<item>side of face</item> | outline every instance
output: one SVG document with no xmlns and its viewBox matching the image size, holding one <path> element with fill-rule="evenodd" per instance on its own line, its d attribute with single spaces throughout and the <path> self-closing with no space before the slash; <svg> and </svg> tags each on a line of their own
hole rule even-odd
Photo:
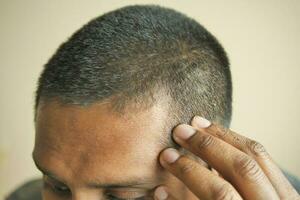
<svg viewBox="0 0 300 200">
<path fill-rule="evenodd" d="M 62 199 L 142 199 L 150 199 L 154 188 L 162 184 L 167 185 L 173 194 L 184 199 L 184 195 L 188 192 L 181 182 L 162 168 L 158 162 L 158 156 L 161 150 L 167 147 L 162 136 L 167 134 L 164 125 L 167 118 L 167 113 L 163 107 L 158 104 L 144 111 L 137 112 L 133 111 L 127 111 L 125 115 L 120 115 L 111 111 L 109 104 L 94 104 L 88 107 L 84 107 L 73 105 L 61 105 L 57 102 L 51 101 L 44 104 L 40 104 L 37 110 L 36 123 L 36 139 L 33 154 L 34 161 L 43 174 L 44 183 L 43 196 L 45 200 L 53 199 L 57 200 Z"/>
</svg>

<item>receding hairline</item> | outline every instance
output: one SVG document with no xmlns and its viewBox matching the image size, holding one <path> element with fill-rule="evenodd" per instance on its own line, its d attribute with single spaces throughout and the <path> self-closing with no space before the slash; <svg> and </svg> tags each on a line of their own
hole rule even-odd
<svg viewBox="0 0 300 200">
<path fill-rule="evenodd" d="M 195 114 L 200 114 L 211 120 L 228 118 L 230 120 L 231 111 L 229 95 L 232 92 L 222 85 L 230 85 L 230 76 L 227 81 L 227 58 L 217 40 L 198 23 L 194 20 L 176 11 L 166 8 L 146 5 L 144 6 L 132 6 L 116 10 L 91 21 L 87 26 L 81 28 L 56 54 L 47 64 L 50 72 L 45 73 L 40 85 L 39 95 L 56 94 L 73 101 L 82 100 L 83 104 L 101 95 L 106 99 L 106 94 L 115 95 L 114 91 L 119 90 L 120 80 L 109 78 L 115 75 L 124 77 L 126 89 L 132 86 L 141 96 L 145 94 L 144 98 L 137 98 L 133 100 L 142 101 L 151 100 L 143 84 L 147 85 L 157 81 L 149 78 L 149 82 L 137 82 L 139 77 L 145 77 L 144 71 L 151 69 L 146 68 L 148 60 L 143 59 L 154 52 L 159 55 L 157 59 L 151 57 L 149 64 L 152 69 L 156 69 L 155 77 L 168 78 L 169 84 L 174 90 L 174 103 L 181 101 L 181 108 L 178 106 L 178 112 L 182 112 L 186 107 L 184 120 Z M 128 71 L 141 72 L 138 76 L 131 77 L 132 73 L 124 74 L 124 70 L 113 69 L 105 65 L 112 60 L 120 61 L 120 58 L 129 59 L 127 64 L 146 62 L 145 66 L 134 65 Z M 199 53 L 207 60 L 198 57 L 200 61 L 191 64 L 190 59 L 180 59 L 173 63 L 163 66 L 168 68 L 162 73 L 162 64 L 167 60 L 174 60 L 177 55 L 181 56 L 190 52 Z M 128 96 L 120 94 L 120 104 L 127 105 Z M 132 31 L 122 36 L 122 31 L 114 32 L 121 29 Z M 139 41 L 134 45 L 128 46 L 127 41 Z M 149 48 L 145 46 L 145 40 L 153 45 Z M 140 42 L 144 41 L 141 46 L 145 51 L 139 52 Z M 143 31 L 134 34 L 137 26 Z M 121 40 L 114 40 L 112 35 L 117 35 Z M 174 75 L 174 69 L 179 74 L 177 79 Z M 149 26 L 149 20 L 152 24 L 156 22 L 157 26 Z M 82 72 L 83 78 L 79 77 L 77 71 Z M 158 40 L 160 45 L 161 49 L 156 49 Z M 200 86 L 201 79 L 207 82 Z M 127 94 L 136 94 L 134 89 Z M 203 75 L 200 70 L 205 64 Z M 159 25 L 162 31 L 156 32 Z M 101 60 L 97 59 L 100 55 L 104 55 Z M 131 23 L 139 21 L 134 19 L 143 19 L 138 23 Z M 159 63 L 158 69 L 153 62 Z M 97 86 L 102 91 L 94 90 Z M 222 95 L 225 90 L 228 96 Z M 98 91 L 99 95 L 91 95 Z M 203 89 L 210 92 L 202 93 Z M 89 84 L 96 87 L 86 87 Z M 160 36 L 154 40 L 150 38 Z M 178 81 L 183 84 L 176 85 Z M 120 26 L 118 21 L 123 21 Z M 174 26 L 175 21 L 179 26 Z M 160 19 L 166 19 L 161 23 Z M 182 40 L 188 42 L 182 44 Z M 176 111 L 173 103 L 173 111 Z M 92 75 L 101 74 L 97 77 Z M 81 59 L 74 59 L 76 56 Z M 104 99 L 97 99 L 103 102 Z M 92 40 L 92 44 L 87 42 Z M 105 43 L 111 45 L 101 45 Z M 136 55 L 136 51 L 141 54 Z M 148 35 L 152 37 L 143 37 Z M 210 73 L 209 76 L 204 73 Z M 56 77 L 64 77 L 59 79 Z"/>
<path fill-rule="evenodd" d="M 153 106 L 157 106 L 162 109 L 167 113 L 167 117 L 163 119 L 162 132 L 159 142 L 161 146 L 166 147 L 171 147 L 175 148 L 179 150 L 180 146 L 173 140 L 172 136 L 172 132 L 175 127 L 184 122 L 180 121 L 180 116 L 175 115 L 178 113 L 169 114 L 176 105 L 172 103 L 173 99 L 165 95 L 162 98 L 163 93 L 161 91 L 159 96 L 157 93 L 155 96 L 155 101 L 151 101 L 151 104 L 145 105 L 140 106 L 131 102 L 120 110 L 115 110 L 113 103 L 113 96 L 109 98 L 87 105 L 66 103 L 62 101 L 57 97 L 49 99 L 42 97 L 39 102 L 35 114 L 34 122 L 36 123 L 36 120 L 39 109 L 40 110 L 45 106 L 50 103 L 56 103 L 61 106 L 74 106 L 78 107 L 83 108 L 95 105 L 107 105 L 111 110 L 113 112 L 121 117 L 125 115 L 133 115 L 137 112 L 144 112 L 153 107 Z"/>
</svg>

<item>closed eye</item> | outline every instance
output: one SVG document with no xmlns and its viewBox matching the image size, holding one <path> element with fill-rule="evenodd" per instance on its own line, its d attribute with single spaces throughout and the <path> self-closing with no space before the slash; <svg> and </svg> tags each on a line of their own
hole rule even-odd
<svg viewBox="0 0 300 200">
<path fill-rule="evenodd" d="M 107 195 L 108 200 L 146 200 L 147 197 L 145 196 L 134 198 L 122 198 L 116 197 L 112 195 Z"/>
<path fill-rule="evenodd" d="M 116 195 L 118 194 L 110 193 L 106 194 L 107 199 L 112 200 L 144 200 L 149 199 L 145 192 L 140 193 L 142 192 L 131 191 L 127 191 L 122 194 L 122 195 L 120 194 Z"/>
<path fill-rule="evenodd" d="M 57 181 L 52 179 L 46 175 L 44 175 L 43 179 L 44 183 L 44 187 L 47 189 L 51 189 L 51 191 L 59 195 L 69 195 L 71 192 L 68 186 L 63 183 Z"/>
</svg>

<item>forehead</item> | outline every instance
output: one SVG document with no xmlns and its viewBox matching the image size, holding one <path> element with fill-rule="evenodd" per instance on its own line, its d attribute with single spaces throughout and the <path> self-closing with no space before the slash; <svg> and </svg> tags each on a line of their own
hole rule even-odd
<svg viewBox="0 0 300 200">
<path fill-rule="evenodd" d="M 147 174 L 151 177 L 156 173 L 159 167 L 157 161 L 157 157 L 159 153 L 165 146 L 163 137 L 168 133 L 164 133 L 165 127 L 166 112 L 161 105 L 157 104 L 147 110 L 137 112 L 128 110 L 125 114 L 121 115 L 111 111 L 109 104 L 95 104 L 88 107 L 84 107 L 72 105 L 62 105 L 53 101 L 40 106 L 37 111 L 36 126 L 36 139 L 34 152 L 34 156 L 41 165 L 70 181 L 76 177 L 76 181 L 87 181 L 96 177 L 105 183 L 107 181 L 119 181 L 123 177 L 129 176 L 136 177 Z"/>
</svg>

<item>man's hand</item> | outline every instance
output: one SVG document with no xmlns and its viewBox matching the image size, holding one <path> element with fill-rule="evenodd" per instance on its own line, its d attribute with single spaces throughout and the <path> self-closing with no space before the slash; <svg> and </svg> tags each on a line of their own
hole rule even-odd
<svg viewBox="0 0 300 200">
<path fill-rule="evenodd" d="M 159 158 L 161 165 L 182 181 L 199 199 L 233 199 L 266 200 L 270 199 L 274 200 L 279 199 L 300 199 L 298 194 L 280 170 L 272 160 L 262 145 L 254 141 L 229 130 L 212 123 L 203 118 L 197 116 L 193 118 L 191 125 L 183 124 L 177 126 L 173 132 L 173 139 L 180 145 L 205 161 L 222 176 L 219 176 L 200 164 L 184 155 L 179 155 L 179 152 L 171 148 L 166 149 L 161 153 Z M 168 190 L 164 187 L 158 187 L 156 194 L 163 189 Z M 168 199 L 176 199 L 172 194 L 168 194 Z"/>
</svg>

